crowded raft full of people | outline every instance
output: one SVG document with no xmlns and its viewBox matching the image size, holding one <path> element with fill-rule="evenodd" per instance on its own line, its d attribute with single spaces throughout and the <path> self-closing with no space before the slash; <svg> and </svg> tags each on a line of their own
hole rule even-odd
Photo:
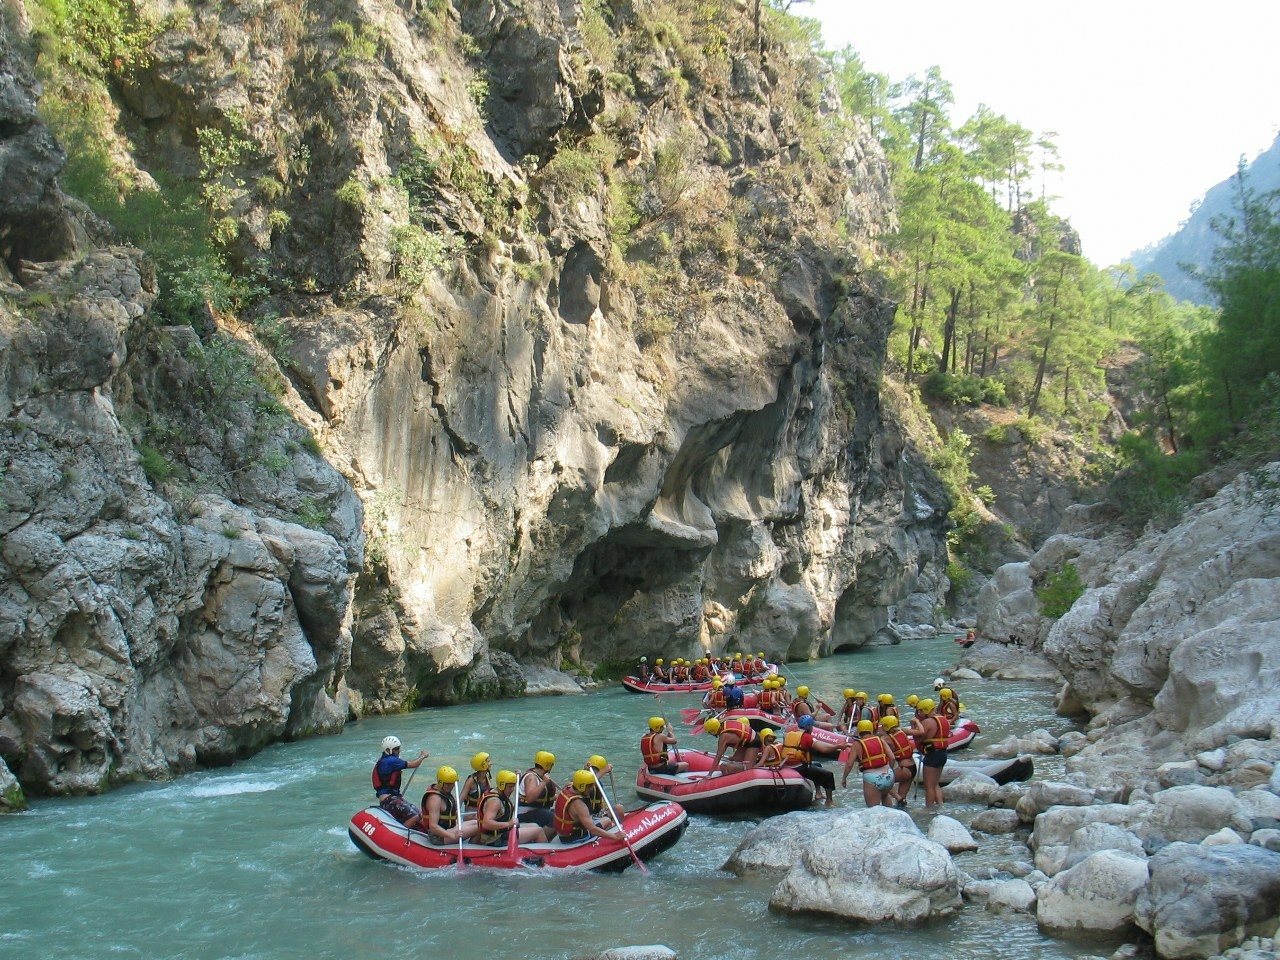
<svg viewBox="0 0 1280 960">
<path fill-rule="evenodd" d="M 521 773 L 505 769 L 493 773 L 491 756 L 483 751 L 472 757 L 468 776 L 463 781 L 454 767 L 442 764 L 416 806 L 405 795 L 414 774 L 429 755 L 423 750 L 412 761 L 401 757 L 402 743 L 390 735 L 382 741 L 382 753 L 371 774 L 377 803 L 355 814 L 347 830 L 353 843 L 372 858 L 423 868 L 457 867 L 574 869 L 619 872 L 634 864 L 643 871 L 643 864 L 678 842 L 688 825 L 688 815 L 682 806 L 669 800 L 650 803 L 629 812 L 611 800 L 601 778 L 612 774 L 612 766 L 601 755 L 594 755 L 561 786 L 551 776 L 557 758 L 547 750 L 536 752 L 532 766 Z"/>
</svg>

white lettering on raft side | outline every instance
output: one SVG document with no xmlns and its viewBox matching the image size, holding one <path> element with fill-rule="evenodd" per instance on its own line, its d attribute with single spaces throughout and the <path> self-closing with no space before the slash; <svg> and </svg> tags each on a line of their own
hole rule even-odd
<svg viewBox="0 0 1280 960">
<path fill-rule="evenodd" d="M 659 814 L 646 814 L 636 826 L 628 830 L 625 835 L 630 840 L 656 826 L 664 822 L 668 818 L 665 811 Z"/>
</svg>

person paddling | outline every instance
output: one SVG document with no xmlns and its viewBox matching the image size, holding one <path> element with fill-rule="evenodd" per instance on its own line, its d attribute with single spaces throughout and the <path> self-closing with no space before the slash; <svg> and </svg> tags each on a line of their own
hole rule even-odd
<svg viewBox="0 0 1280 960">
<path fill-rule="evenodd" d="M 555 831 L 561 842 L 568 843 L 582 842 L 591 836 L 626 842 L 621 830 L 614 829 L 613 819 L 607 818 L 598 821 L 591 816 L 591 804 L 599 792 L 595 775 L 589 768 L 574 772 L 571 784 L 563 788 L 557 795 L 554 808 Z"/>
<path fill-rule="evenodd" d="M 422 803 L 422 815 L 429 843 L 439 846 L 449 846 L 474 835 L 478 824 L 473 820 L 462 822 L 455 797 L 455 792 L 458 779 L 457 771 L 452 766 L 442 766 L 437 769 L 436 780 L 424 793 Z"/>
<path fill-rule="evenodd" d="M 491 758 L 488 752 L 478 752 L 471 759 L 470 764 L 473 771 L 463 783 L 460 793 L 464 809 L 468 812 L 474 812 L 478 807 L 481 797 L 492 790 L 490 777 L 491 767 Z"/>
<path fill-rule="evenodd" d="M 669 748 L 676 746 L 676 738 L 670 731 L 665 719 L 661 717 L 650 717 L 648 723 L 649 732 L 641 737 L 640 746 L 642 757 L 649 772 L 662 775 L 672 775 L 682 773 L 689 769 L 689 763 L 671 760 Z"/>
<path fill-rule="evenodd" d="M 513 828 L 518 829 L 518 839 L 519 843 L 544 842 L 552 839 L 553 831 L 534 824 L 520 824 L 515 818 L 513 795 L 519 778 L 514 771 L 500 770 L 496 777 L 496 790 L 485 794 L 481 800 L 477 817 L 478 842 L 492 846 L 505 846 L 508 841 L 508 832 Z"/>
<path fill-rule="evenodd" d="M 408 828 L 420 828 L 422 819 L 420 810 L 401 795 L 401 777 L 404 769 L 416 770 L 429 755 L 426 750 L 422 750 L 414 761 L 406 761 L 400 755 L 402 744 L 397 736 L 387 736 L 382 741 L 382 753 L 373 770 L 372 781 L 379 806 Z"/>
<path fill-rule="evenodd" d="M 535 754 L 533 766 L 524 772 L 519 783 L 520 819 L 522 823 L 533 823 L 553 833 L 554 818 L 552 810 L 559 788 L 550 775 L 556 761 L 555 755 L 546 750 L 540 750 Z"/>
</svg>

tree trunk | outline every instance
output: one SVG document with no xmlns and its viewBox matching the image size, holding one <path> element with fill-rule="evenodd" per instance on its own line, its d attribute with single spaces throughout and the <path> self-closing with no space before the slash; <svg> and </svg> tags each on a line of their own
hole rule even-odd
<svg viewBox="0 0 1280 960">
<path fill-rule="evenodd" d="M 944 373 L 949 372 L 953 354 L 959 305 L 962 291 L 957 287 L 953 287 L 951 291 L 951 298 L 946 318 L 943 334 L 943 344 L 941 360 L 939 370 Z"/>
</svg>

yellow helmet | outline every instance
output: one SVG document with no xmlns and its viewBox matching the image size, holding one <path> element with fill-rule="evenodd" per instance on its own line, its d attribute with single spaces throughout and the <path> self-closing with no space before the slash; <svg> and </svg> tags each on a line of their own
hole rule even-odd
<svg viewBox="0 0 1280 960">
<path fill-rule="evenodd" d="M 763 728 L 759 733 L 759 737 L 761 741 L 768 739 L 776 739 L 776 732 L 770 728 Z"/>
<path fill-rule="evenodd" d="M 651 717 L 648 721 L 648 725 L 651 731 L 658 732 L 664 729 L 666 725 L 665 720 L 661 717 Z"/>
<path fill-rule="evenodd" d="M 907 704 L 913 707 L 918 706 L 920 698 L 916 695 L 913 694 L 907 697 Z"/>
<path fill-rule="evenodd" d="M 717 677 L 713 679 L 712 684 L 713 689 L 719 689 L 723 687 L 723 682 L 721 678 Z"/>
<path fill-rule="evenodd" d="M 864 701 L 867 699 L 867 693 L 862 691 L 855 692 L 855 699 L 860 699 Z"/>
<path fill-rule="evenodd" d="M 573 776 L 573 786 L 577 791 L 582 792 L 594 786 L 596 782 L 596 778 L 594 774 L 591 770 L 577 770 Z"/>
<path fill-rule="evenodd" d="M 851 688 L 847 688 L 843 691 L 843 695 L 845 699 L 853 699 L 855 696 L 855 691 Z"/>
<path fill-rule="evenodd" d="M 926 698 L 919 701 L 917 705 L 918 710 L 923 713 L 928 713 L 934 710 L 936 706 L 935 702 L 930 698 Z"/>
<path fill-rule="evenodd" d="M 858 720 L 857 727 L 857 732 L 860 734 L 873 732 L 874 726 L 872 722 L 868 719 Z"/>
<path fill-rule="evenodd" d="M 781 676 L 776 679 L 780 686 L 785 686 L 787 682 L 786 677 L 781 677 Z"/>
<path fill-rule="evenodd" d="M 898 727 L 900 723 L 899 719 L 896 716 L 890 715 L 881 719 L 880 723 L 885 730 L 890 731 Z"/>
<path fill-rule="evenodd" d="M 764 659 L 765 655 L 762 651 L 757 653 L 757 658 L 762 659 Z"/>
<path fill-rule="evenodd" d="M 587 767 L 593 768 L 598 771 L 603 771 L 608 765 L 607 759 L 600 755 L 592 755 L 587 762 Z"/>
<path fill-rule="evenodd" d="M 879 703 L 887 705 L 890 705 L 894 703 L 894 699 L 892 695 L 886 693 L 882 693 L 877 698 Z"/>
<path fill-rule="evenodd" d="M 485 752 L 477 752 L 471 759 L 470 764 L 473 770 L 477 772 L 482 772 L 491 769 L 490 753 Z"/>
<path fill-rule="evenodd" d="M 944 688 L 939 691 L 939 695 L 942 700 L 950 700 L 953 696 L 953 691 L 948 688 Z"/>
<path fill-rule="evenodd" d="M 704 725 L 704 729 L 709 733 L 715 735 L 719 733 L 722 728 L 722 724 L 719 719 L 712 717 L 707 720 Z"/>
<path fill-rule="evenodd" d="M 543 750 L 536 753 L 534 759 L 534 764 L 539 767 L 547 771 L 551 770 L 556 761 L 555 755 L 547 751 Z"/>
<path fill-rule="evenodd" d="M 518 776 L 514 771 L 506 770 L 501 770 L 497 773 L 496 780 L 496 785 L 500 790 L 509 785 L 515 785 L 518 781 Z"/>
<path fill-rule="evenodd" d="M 457 770 L 450 766 L 442 766 L 437 768 L 436 781 L 437 785 L 447 785 L 456 784 L 459 778 Z"/>
<path fill-rule="evenodd" d="M 796 692 L 799 697 L 804 698 L 808 696 L 810 692 L 808 686 L 799 686 Z"/>
<path fill-rule="evenodd" d="M 664 663 L 664 659 L 662 658 L 658 658 L 654 661 L 658 665 L 663 665 Z"/>
</svg>

